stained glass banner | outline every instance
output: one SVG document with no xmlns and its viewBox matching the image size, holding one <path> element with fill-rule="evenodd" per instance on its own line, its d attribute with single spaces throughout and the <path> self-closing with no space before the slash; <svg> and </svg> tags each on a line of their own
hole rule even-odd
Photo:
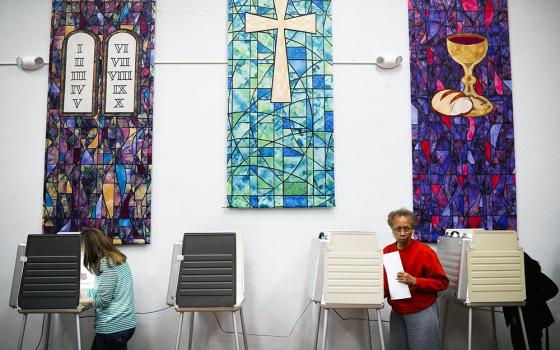
<svg viewBox="0 0 560 350">
<path fill-rule="evenodd" d="M 133 1 L 79 1 L 53 0 L 50 57 L 43 216 L 43 233 L 79 231 L 86 227 L 102 228 L 117 244 L 150 243 L 151 161 L 154 52 L 155 0 Z"/>
<path fill-rule="evenodd" d="M 433 242 L 449 228 L 516 229 L 516 201 L 513 112 L 507 0 L 408 0 L 411 83 L 414 211 L 420 219 L 417 234 L 420 240 Z"/>
<path fill-rule="evenodd" d="M 334 207 L 333 98 L 331 7 L 331 0 L 229 0 L 228 26 L 229 30 L 228 63 L 228 100 L 227 199 L 229 207 L 244 208 L 300 207 Z"/>
</svg>

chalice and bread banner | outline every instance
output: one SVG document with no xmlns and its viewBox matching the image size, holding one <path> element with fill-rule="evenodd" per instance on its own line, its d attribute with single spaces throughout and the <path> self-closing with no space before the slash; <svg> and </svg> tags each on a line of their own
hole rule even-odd
<svg viewBox="0 0 560 350">
<path fill-rule="evenodd" d="M 479 117 L 487 115 L 492 111 L 493 107 L 492 103 L 484 97 L 477 94 L 474 88 L 477 79 L 473 75 L 473 70 L 475 66 L 483 60 L 486 56 L 488 48 L 488 41 L 484 36 L 470 33 L 451 34 L 446 40 L 448 52 L 453 60 L 462 66 L 465 74 L 461 80 L 464 87 L 463 92 L 450 89 L 441 90 L 435 94 L 431 101 L 432 108 L 441 114 L 452 116 L 462 115 L 472 117 Z"/>
<path fill-rule="evenodd" d="M 415 234 L 422 241 L 434 242 L 448 228 L 516 229 L 516 199 L 513 111 L 507 0 L 408 0 L 411 91 L 413 174 L 413 205 L 420 222 Z"/>
</svg>

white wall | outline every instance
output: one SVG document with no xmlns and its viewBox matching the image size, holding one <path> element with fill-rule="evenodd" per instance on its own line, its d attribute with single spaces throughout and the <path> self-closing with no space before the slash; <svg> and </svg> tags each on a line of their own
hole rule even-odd
<svg viewBox="0 0 560 350">
<path fill-rule="evenodd" d="M 391 242 L 385 219 L 388 210 L 411 205 L 411 171 L 407 1 L 334 0 L 334 61 L 373 60 L 380 54 L 399 54 L 405 57 L 403 68 L 395 71 L 380 71 L 370 66 L 335 65 L 335 125 L 336 209 L 246 210 L 224 209 L 226 97 L 226 65 L 157 65 L 156 72 L 153 155 L 152 245 L 124 248 L 135 275 L 137 312 L 164 308 L 172 243 L 186 231 L 239 230 L 246 234 L 246 291 L 245 316 L 248 333 L 287 336 L 308 302 L 304 293 L 310 239 L 324 229 L 361 229 L 378 231 L 381 246 Z M 510 0 L 510 22 L 518 187 L 519 238 L 528 253 L 541 262 L 545 272 L 560 284 L 560 241 L 558 234 L 560 159 L 560 112 L 557 106 L 560 69 L 556 61 L 560 53 L 558 42 L 560 3 L 556 0 Z M 0 66 L 0 184 L 0 222 L 1 232 L 0 259 L 0 348 L 15 348 L 21 317 L 7 306 L 17 243 L 41 229 L 42 191 L 47 85 L 47 69 L 26 73 L 13 66 Z M 156 22 L 156 61 L 226 61 L 226 1 L 158 0 Z M 0 62 L 15 61 L 16 56 L 39 55 L 48 58 L 50 19 L 50 0 L 0 0 Z M 173 349 L 177 316 L 172 309 L 139 317 L 138 329 L 129 346 L 133 349 Z M 250 349 L 311 349 L 315 316 L 309 307 L 290 337 L 249 336 Z M 329 324 L 329 349 L 365 349 L 365 324 L 354 320 L 343 321 L 334 316 Z M 221 332 L 212 315 L 198 317 L 194 346 L 198 349 L 232 349 L 232 336 Z M 467 320 L 465 310 L 452 306 L 447 344 L 464 346 Z M 72 348 L 74 332 L 73 320 L 63 317 L 54 321 L 51 348 Z M 475 310 L 474 349 L 490 348 L 490 314 Z M 40 335 L 40 316 L 30 316 L 24 348 L 34 350 Z M 93 336 L 92 318 L 82 319 L 82 342 L 87 349 Z M 509 349 L 509 338 L 500 314 L 497 319 L 500 349 Z M 560 345 L 560 321 L 551 328 L 553 348 Z M 231 318 L 221 314 L 221 322 L 228 331 L 232 329 Z M 560 320 L 560 304 L 556 299 L 550 306 Z M 361 313 L 342 310 L 343 316 L 364 317 Z M 388 320 L 388 308 L 384 309 L 383 318 Z M 373 337 L 378 341 L 376 329 L 372 327 Z M 388 340 L 388 323 L 383 328 Z"/>
</svg>

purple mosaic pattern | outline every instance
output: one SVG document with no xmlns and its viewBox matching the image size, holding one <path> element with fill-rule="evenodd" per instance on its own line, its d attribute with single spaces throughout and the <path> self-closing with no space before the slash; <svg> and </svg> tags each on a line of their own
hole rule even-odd
<svg viewBox="0 0 560 350">
<path fill-rule="evenodd" d="M 418 217 L 417 238 L 423 241 L 433 242 L 449 228 L 516 229 L 516 206 L 514 136 L 507 1 L 503 0 L 409 0 L 409 25 L 412 117 L 413 181 L 414 210 Z M 491 113 L 483 117 L 447 116 L 439 114 L 430 107 L 430 100 L 435 93 L 444 88 L 462 91 L 461 79 L 463 75 L 463 68 L 449 57 L 446 45 L 446 37 L 458 33 L 473 33 L 482 35 L 488 39 L 489 45 L 487 56 L 473 69 L 477 80 L 475 91 L 491 101 L 494 107 Z"/>
<path fill-rule="evenodd" d="M 150 243 L 151 161 L 154 52 L 155 0 L 133 1 L 66 1 L 54 0 L 52 12 L 45 168 L 43 219 L 43 233 L 55 233 L 61 231 L 79 231 L 86 227 L 102 228 L 112 238 L 114 243 L 130 244 L 135 243 Z M 139 113 L 125 116 L 105 116 L 101 114 L 102 69 L 98 69 L 98 113 L 90 117 L 62 116 L 60 112 L 62 53 L 63 39 L 74 30 L 86 30 L 98 36 L 101 44 L 99 49 L 100 67 L 104 54 L 104 39 L 111 33 L 120 29 L 134 30 L 140 37 L 140 104 Z"/>
</svg>

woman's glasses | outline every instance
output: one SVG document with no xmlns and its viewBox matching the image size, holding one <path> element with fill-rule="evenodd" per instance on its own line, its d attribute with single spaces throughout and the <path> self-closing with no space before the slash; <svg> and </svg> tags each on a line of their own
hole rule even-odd
<svg viewBox="0 0 560 350">
<path fill-rule="evenodd" d="M 410 233 L 414 230 L 413 229 L 412 227 L 397 227 L 392 229 L 392 230 L 394 233 L 398 233 L 402 231 L 404 231 L 406 233 Z"/>
</svg>

